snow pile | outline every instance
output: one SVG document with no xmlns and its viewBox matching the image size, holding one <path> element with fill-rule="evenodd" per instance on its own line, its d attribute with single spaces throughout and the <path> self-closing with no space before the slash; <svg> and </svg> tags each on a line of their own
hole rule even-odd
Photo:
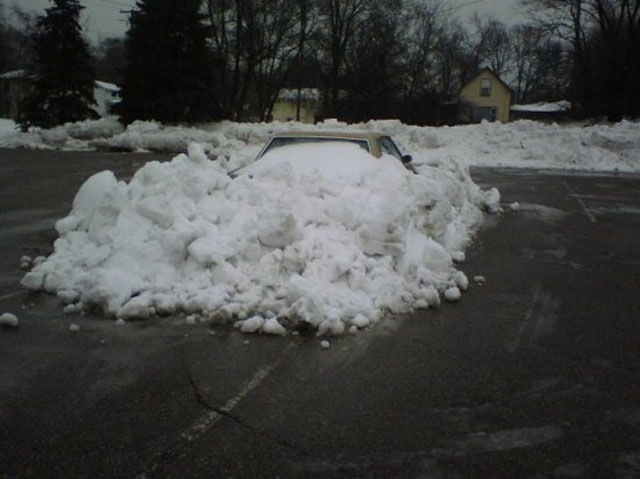
<svg viewBox="0 0 640 479">
<path fill-rule="evenodd" d="M 209 156 L 218 160 L 225 169 L 230 170 L 249 163 L 272 134 L 288 130 L 343 130 L 380 131 L 390 134 L 399 142 L 405 153 L 413 154 L 415 165 L 442 163 L 453 160 L 462 161 L 470 165 L 527 168 L 555 168 L 579 170 L 640 172 L 640 123 L 627 121 L 611 124 L 585 126 L 578 124 L 547 124 L 525 120 L 505 124 L 484 122 L 480 124 L 449 127 L 422 127 L 406 125 L 396 120 L 381 120 L 358 124 L 350 124 L 329 120 L 317 125 L 308 125 L 297 123 L 235 123 L 226 121 L 193 127 L 167 126 L 155 122 L 143 121 L 134 122 L 125 129 L 112 117 L 101 120 L 69 124 L 49 130 L 34 129 L 27 133 L 17 132 L 0 123 L 0 147 L 83 149 L 100 149 L 130 151 L 151 151 L 177 153 L 184 151 L 191 142 L 201 143 Z"/>
<path fill-rule="evenodd" d="M 469 283 L 465 275 L 454 267 L 453 258 L 464 259 L 462 252 L 482 217 L 481 209 L 498 209 L 498 191 L 483 192 L 471 181 L 467 167 L 455 162 L 423 167 L 420 175 L 413 175 L 391 156 L 375 159 L 358 148 L 308 146 L 273 151 L 239 178 L 231 179 L 217 161 L 209 161 L 201 144 L 190 144 L 187 155 L 183 154 L 166 163 L 150 162 L 136 172 L 129 184 L 117 180 L 109 170 L 90 177 L 79 189 L 70 214 L 55 224 L 61 237 L 55 241 L 55 252 L 25 275 L 21 284 L 31 289 L 56 293 L 64 303 L 78 311 L 97 307 L 118 318 L 142 318 L 181 311 L 203 319 L 234 320 L 242 331 L 284 334 L 284 327 L 301 322 L 309 323 L 321 333 L 340 334 L 349 326 L 363 327 L 382 318 L 387 311 L 400 313 L 439 304 L 441 292 L 455 288 L 463 291 Z"/>
<path fill-rule="evenodd" d="M 548 113 L 566 112 L 570 111 L 571 107 L 571 102 L 564 100 L 554 102 L 542 102 L 530 104 L 516 104 L 511 106 L 510 111 L 523 112 Z"/>
<path fill-rule="evenodd" d="M 147 122 L 136 122 L 119 135 L 91 142 L 94 147 L 117 149 L 180 152 L 192 141 L 202 143 L 210 157 L 219 159 L 223 167 L 229 170 L 249 163 L 272 134 L 290 130 L 378 131 L 390 134 L 396 139 L 405 152 L 414 155 L 414 165 L 435 164 L 457 161 L 472 165 L 529 168 L 553 168 L 601 171 L 640 171 L 640 123 L 627 121 L 611 124 L 589 126 L 548 124 L 525 120 L 505 124 L 484 122 L 480 124 L 449 127 L 422 127 L 406 125 L 396 120 L 381 120 L 358 124 L 350 124 L 329 120 L 317 125 L 273 122 L 269 123 L 243 124 L 224 122 L 193 128 L 169 127 Z"/>
<path fill-rule="evenodd" d="M 414 153 L 415 164 L 442 162 L 451 160 L 466 161 L 469 165 L 526 168 L 556 168 L 578 170 L 640 172 L 640 123 L 627 121 L 611 124 L 587 126 L 548 124 L 527 120 L 522 120 L 505 124 L 485 122 L 480 124 L 438 128 L 409 126 L 396 121 L 376 121 L 363 125 L 366 129 L 384 131 L 395 137 L 409 152 Z"/>
<path fill-rule="evenodd" d="M 106 117 L 95 120 L 89 120 L 81 122 L 68 123 L 49 129 L 44 129 L 37 127 L 32 127 L 26 132 L 21 132 L 16 124 L 10 120 L 0 120 L 0 147 L 9 148 L 52 149 L 65 149 L 69 150 L 84 149 L 91 149 L 90 141 L 100 138 L 109 138 L 122 132 L 124 128 L 118 121 L 116 117 Z"/>
</svg>

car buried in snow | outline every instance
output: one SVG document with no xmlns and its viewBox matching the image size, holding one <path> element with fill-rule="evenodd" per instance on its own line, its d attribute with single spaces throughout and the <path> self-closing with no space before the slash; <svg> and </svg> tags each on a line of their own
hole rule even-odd
<svg viewBox="0 0 640 479">
<path fill-rule="evenodd" d="M 397 159 L 409 170 L 415 173 L 415 170 L 411 164 L 412 159 L 411 155 L 403 154 L 392 138 L 387 134 L 375 132 L 357 132 L 341 131 L 337 132 L 327 131 L 290 131 L 276 134 L 271 137 L 255 158 L 254 163 L 258 161 L 266 155 L 281 148 L 305 145 L 355 145 L 374 157 L 379 159 L 383 155 L 389 155 Z M 246 171 L 247 165 L 228 172 L 233 177 L 239 176 Z"/>
</svg>

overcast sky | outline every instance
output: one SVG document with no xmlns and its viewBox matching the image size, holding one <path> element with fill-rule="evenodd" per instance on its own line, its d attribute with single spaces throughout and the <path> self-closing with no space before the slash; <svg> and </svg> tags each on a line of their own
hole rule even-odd
<svg viewBox="0 0 640 479">
<path fill-rule="evenodd" d="M 96 43 L 105 38 L 117 36 L 123 36 L 128 26 L 128 15 L 122 11 L 130 10 L 135 4 L 137 0 L 80 0 L 82 5 L 86 7 L 81 20 L 85 33 L 92 43 Z M 482 15 L 489 14 L 506 23 L 515 23 L 522 19 L 518 6 L 518 0 L 481 0 L 461 9 L 459 14 L 465 17 L 469 17 L 476 11 Z M 6 8 L 15 3 L 24 9 L 39 14 L 43 14 L 45 10 L 50 4 L 49 0 L 3 0 Z M 456 0 L 449 2 L 453 5 L 458 5 L 471 3 L 475 0 Z"/>
</svg>

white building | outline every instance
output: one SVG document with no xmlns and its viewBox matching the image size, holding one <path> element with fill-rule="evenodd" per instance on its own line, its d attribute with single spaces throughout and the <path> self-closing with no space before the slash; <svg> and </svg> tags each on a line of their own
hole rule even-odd
<svg viewBox="0 0 640 479">
<path fill-rule="evenodd" d="M 96 103 L 94 110 L 102 117 L 106 116 L 112 113 L 112 107 L 121 101 L 120 94 L 120 87 L 114 84 L 96 80 L 94 83 L 94 96 Z"/>
</svg>

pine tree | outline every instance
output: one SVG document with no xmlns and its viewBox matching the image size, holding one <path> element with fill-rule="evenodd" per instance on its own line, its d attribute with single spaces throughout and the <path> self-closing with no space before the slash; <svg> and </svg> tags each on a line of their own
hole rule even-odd
<svg viewBox="0 0 640 479">
<path fill-rule="evenodd" d="M 25 100 L 19 121 L 23 129 L 33 126 L 50 127 L 60 124 L 95 117 L 96 113 L 91 107 L 96 102 L 93 95 L 94 79 L 93 60 L 87 43 L 82 37 L 79 16 L 83 8 L 77 0 L 52 0 L 53 5 L 46 10 L 46 14 L 38 19 L 33 37 L 35 56 L 35 63 L 32 73 L 34 77 L 34 87 L 32 92 Z"/>
<path fill-rule="evenodd" d="M 207 46 L 207 33 L 200 10 L 201 0 L 138 0 L 135 11 L 131 12 L 130 25 L 126 38 L 127 63 L 121 92 L 122 102 L 119 106 L 122 121 L 126 123 L 139 119 L 160 121 L 164 123 L 195 122 L 220 119 L 220 109 L 215 100 L 216 72 L 220 66 Z"/>
</svg>

